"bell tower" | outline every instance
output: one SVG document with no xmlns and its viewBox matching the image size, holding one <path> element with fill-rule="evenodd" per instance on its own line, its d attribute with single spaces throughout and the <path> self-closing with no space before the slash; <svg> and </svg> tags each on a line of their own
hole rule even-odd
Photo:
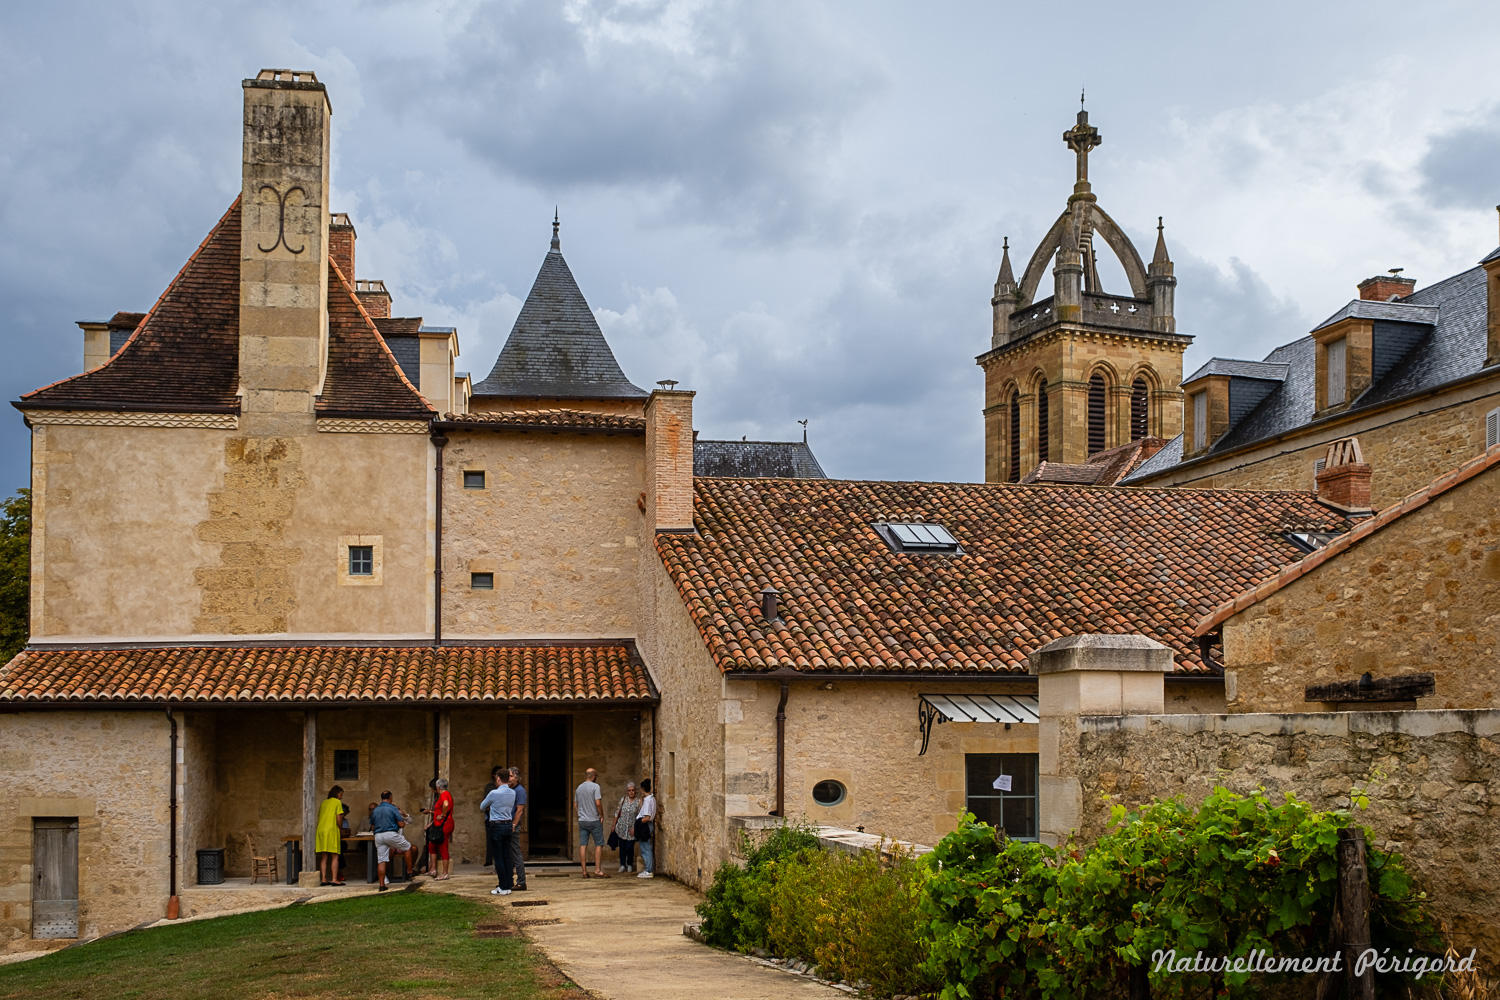
<svg viewBox="0 0 1500 1000">
<path fill-rule="evenodd" d="M 1175 281 L 1160 218 L 1155 253 L 1148 268 L 1125 233 L 1099 205 L 1089 180 L 1089 155 L 1104 140 L 1081 107 L 1075 124 L 1062 135 L 1076 159 L 1076 179 L 1066 207 L 1034 251 L 1019 283 L 1014 278 L 1007 237 L 992 300 L 993 319 L 990 349 L 975 359 L 985 373 L 985 465 L 987 482 L 1016 482 L 1040 462 L 1084 463 L 1091 454 L 1146 437 L 1174 438 L 1182 429 L 1182 354 L 1194 338 L 1177 333 L 1173 314 Z M 1127 295 L 1105 292 L 1099 279 L 1096 252 L 1099 239 L 1118 257 L 1130 286 Z M 1038 300 L 1035 294 L 1050 263 L 1053 280 L 1052 295 Z"/>
</svg>

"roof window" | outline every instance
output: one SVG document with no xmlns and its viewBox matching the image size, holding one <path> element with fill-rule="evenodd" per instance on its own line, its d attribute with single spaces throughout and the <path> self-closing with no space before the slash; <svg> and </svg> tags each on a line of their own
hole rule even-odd
<svg viewBox="0 0 1500 1000">
<path fill-rule="evenodd" d="M 878 522 L 872 526 L 880 536 L 894 551 L 903 552 L 958 554 L 962 552 L 958 540 L 942 525 L 920 522 Z"/>
<path fill-rule="evenodd" d="M 1310 553 L 1325 546 L 1341 534 L 1337 532 L 1315 531 L 1294 531 L 1286 533 L 1284 537 L 1293 544 L 1305 552 Z"/>
</svg>

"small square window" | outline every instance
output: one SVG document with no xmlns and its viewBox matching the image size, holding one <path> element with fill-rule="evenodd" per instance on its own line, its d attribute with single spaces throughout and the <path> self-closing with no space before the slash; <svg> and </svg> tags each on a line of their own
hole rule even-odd
<svg viewBox="0 0 1500 1000">
<path fill-rule="evenodd" d="M 333 777 L 335 781 L 354 781 L 359 779 L 359 751 L 355 749 L 335 749 L 333 760 Z"/>
<path fill-rule="evenodd" d="M 491 572 L 475 572 L 471 574 L 471 589 L 476 590 L 492 590 L 494 587 L 494 574 Z"/>
<path fill-rule="evenodd" d="M 465 470 L 463 473 L 463 486 L 467 489 L 485 489 L 485 472 L 482 470 Z"/>
<path fill-rule="evenodd" d="M 349 559 L 349 567 L 348 571 L 350 576 L 372 576 L 374 571 L 374 551 L 373 546 L 363 545 L 352 545 L 348 547 Z"/>
</svg>

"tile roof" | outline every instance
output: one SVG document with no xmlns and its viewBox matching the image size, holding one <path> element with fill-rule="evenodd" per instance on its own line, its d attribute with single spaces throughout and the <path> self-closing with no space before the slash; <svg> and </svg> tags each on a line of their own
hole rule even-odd
<svg viewBox="0 0 1500 1000">
<path fill-rule="evenodd" d="M 17 408 L 140 410 L 159 412 L 238 411 L 241 203 L 236 199 L 126 342 L 103 366 L 24 395 Z M 320 416 L 427 418 L 435 412 L 402 372 L 351 288 L 330 259 L 328 369 L 323 394 L 315 404 Z"/>
<path fill-rule="evenodd" d="M 651 702 L 658 697 L 642 664 L 629 643 L 426 646 L 191 646 L 124 649 L 25 649 L 0 670 L 0 704 L 21 702 L 224 703 L 451 703 L 514 704 L 572 702 Z"/>
<path fill-rule="evenodd" d="M 1021 479 L 1021 485 L 1042 484 L 1058 484 L 1108 486 L 1116 485 L 1149 458 L 1158 453 L 1168 442 L 1158 438 L 1144 438 L 1094 454 L 1088 463 L 1063 463 L 1043 462 Z"/>
<path fill-rule="evenodd" d="M 644 398 L 649 394 L 629 382 L 616 360 L 555 241 L 546 257 L 491 373 L 473 387 L 473 396 L 507 396 L 565 398 Z"/>
<path fill-rule="evenodd" d="M 776 478 L 828 478 L 806 442 L 779 442 L 712 440 L 699 439 L 694 442 L 694 476 Z"/>
<path fill-rule="evenodd" d="M 376 317 L 373 321 L 381 334 L 384 338 L 401 337 L 414 338 L 418 336 L 422 325 L 422 317 Z"/>
<path fill-rule="evenodd" d="M 1055 637 L 1085 632 L 1138 633 L 1173 647 L 1179 671 L 1206 673 L 1192 632 L 1200 617 L 1231 596 L 1273 576 L 1301 553 L 1281 532 L 1293 529 L 1343 531 L 1350 522 L 1301 492 L 1045 487 L 1004 485 L 705 478 L 696 481 L 695 534 L 661 533 L 656 546 L 718 667 L 724 671 L 766 671 L 782 667 L 811 671 L 879 673 L 1025 673 L 1027 655 Z M 893 553 L 870 525 L 878 519 L 938 522 L 960 540 L 964 556 Z M 759 613 L 759 591 L 769 583 L 781 591 L 784 628 L 768 628 Z"/>
<path fill-rule="evenodd" d="M 1401 517 L 1420 508 L 1449 490 L 1478 475 L 1500 466 L 1500 444 L 1384 510 L 1374 517 L 1361 521 L 1351 530 L 1285 568 L 1274 577 L 1224 602 L 1197 625 L 1196 634 L 1201 635 L 1213 630 L 1229 618 L 1271 595 L 1367 538 Z"/>
<path fill-rule="evenodd" d="M 608 414 L 572 409 L 557 408 L 493 412 L 447 413 L 442 417 L 442 426 L 454 429 L 512 430 L 527 431 L 539 430 L 557 432 L 593 432 L 645 434 L 645 418 L 641 416 Z"/>
</svg>

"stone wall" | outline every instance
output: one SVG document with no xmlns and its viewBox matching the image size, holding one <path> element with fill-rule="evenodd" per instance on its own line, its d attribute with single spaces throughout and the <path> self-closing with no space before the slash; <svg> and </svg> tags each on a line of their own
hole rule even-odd
<svg viewBox="0 0 1500 1000">
<path fill-rule="evenodd" d="M 0 948 L 6 951 L 51 947 L 51 942 L 31 940 L 31 893 L 34 882 L 32 825 L 35 817 L 78 818 L 79 934 L 86 938 L 164 916 L 169 890 L 168 800 L 168 723 L 163 712 L 121 712 L 40 712 L 0 715 L 0 761 L 7 779 L 0 786 Z"/>
<path fill-rule="evenodd" d="M 1377 508 L 1387 507 L 1485 451 L 1485 414 L 1500 405 L 1500 377 L 1448 395 L 1377 413 L 1353 416 L 1241 453 L 1228 455 L 1188 468 L 1170 470 L 1139 485 L 1208 488 L 1313 490 L 1315 464 L 1333 440 L 1357 435 L 1365 461 L 1373 467 L 1371 502 Z"/>
<path fill-rule="evenodd" d="M 1437 691 L 1417 708 L 1485 708 L 1495 706 L 1500 666 L 1500 466 L 1466 480 L 1425 505 L 1405 514 L 1224 623 L 1224 648 L 1230 712 L 1306 711 L 1305 686 L 1356 679 L 1365 671 L 1382 678 L 1416 671 L 1436 674 Z"/>
<path fill-rule="evenodd" d="M 1493 877 L 1493 860 L 1500 848 L 1500 711 L 1413 711 L 1399 712 L 1205 716 L 1175 715 L 1071 718 L 1061 720 L 1058 772 L 1076 777 L 1082 791 L 1078 832 L 1087 840 L 1105 831 L 1112 805 L 1137 806 L 1153 798 L 1179 796 L 1198 803 L 1217 785 L 1244 794 L 1262 787 L 1274 795 L 1289 791 L 1319 808 L 1349 808 L 1351 787 L 1365 789 L 1370 807 L 1355 813 L 1355 822 L 1372 830 L 1378 847 L 1399 851 L 1429 898 L 1432 913 L 1445 922 L 1463 951 L 1473 946 L 1492 963 L 1500 953 L 1500 889 Z"/>
<path fill-rule="evenodd" d="M 638 618 L 637 582 L 641 516 L 636 501 L 645 487 L 644 446 L 641 437 L 542 433 L 451 432 L 445 458 L 449 478 L 444 490 L 444 633 L 453 636 L 532 635 L 610 637 L 633 636 Z M 464 489 L 463 470 L 486 472 L 484 489 Z M 494 590 L 472 590 L 471 573 L 494 573 Z"/>
</svg>

